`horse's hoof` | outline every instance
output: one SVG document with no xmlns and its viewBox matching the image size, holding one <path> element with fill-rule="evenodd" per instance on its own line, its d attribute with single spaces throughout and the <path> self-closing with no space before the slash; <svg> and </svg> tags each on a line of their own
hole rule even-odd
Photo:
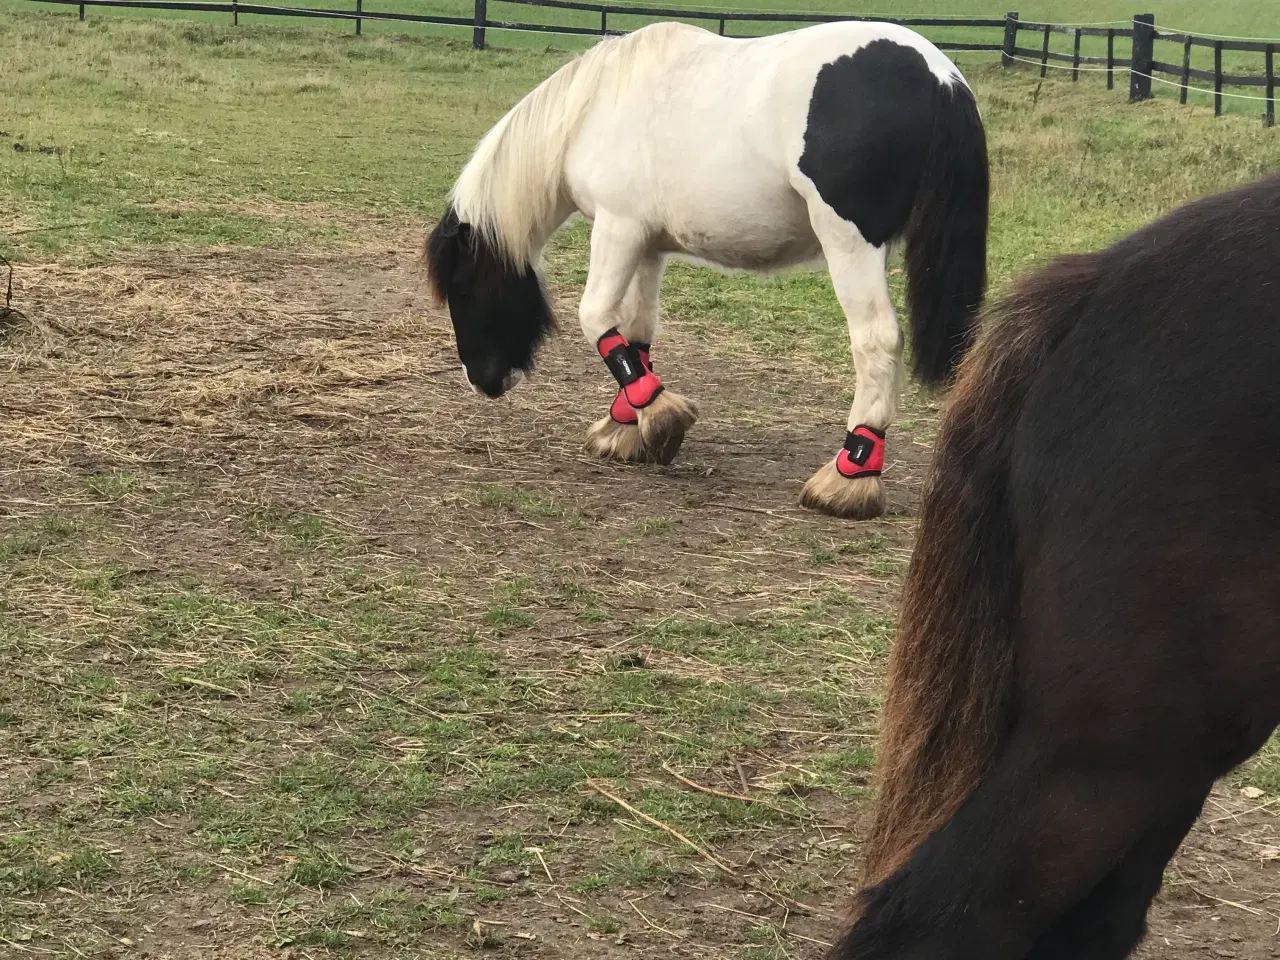
<svg viewBox="0 0 1280 960">
<path fill-rule="evenodd" d="M 610 416 L 606 416 L 588 428 L 585 447 L 589 454 L 600 459 L 630 462 L 649 462 L 653 460 L 644 443 L 638 424 L 627 424 L 619 423 Z"/>
<path fill-rule="evenodd" d="M 886 500 L 882 476 L 848 478 L 840 474 L 833 459 L 825 465 L 806 482 L 800 497 L 800 506 L 843 519 L 866 520 L 880 516 L 885 512 Z"/>
<path fill-rule="evenodd" d="M 653 462 L 663 465 L 668 465 L 673 462 L 683 443 L 684 435 L 680 434 L 666 439 L 661 449 L 648 450 Z"/>
<path fill-rule="evenodd" d="M 675 457 L 689 428 L 696 422 L 698 415 L 697 407 L 689 400 L 664 388 L 647 406 L 637 410 L 640 432 L 645 448 L 654 461 L 661 464 L 669 464 Z"/>
</svg>

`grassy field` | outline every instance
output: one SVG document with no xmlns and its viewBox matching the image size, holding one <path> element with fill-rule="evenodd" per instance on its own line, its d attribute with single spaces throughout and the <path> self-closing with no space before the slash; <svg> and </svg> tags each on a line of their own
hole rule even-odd
<svg viewBox="0 0 1280 960">
<path fill-rule="evenodd" d="M 76 22 L 63 17 L 23 16 L 0 21 L 0 34 L 14 54 L 14 65 L 0 80 L 7 103 L 0 131 L 23 149 L 0 153 L 0 186 L 11 222 L 1 241 L 5 255 L 94 257 L 141 246 L 341 243 L 391 222 L 425 225 L 437 215 L 452 177 L 487 124 L 566 57 L 561 51 L 494 51 L 477 58 L 458 40 L 335 37 L 307 29 L 228 28 L 143 20 Z M 1133 107 L 1093 83 L 1040 82 L 1025 73 L 974 63 L 965 67 L 983 96 L 997 169 L 993 270 L 998 282 L 1045 252 L 1093 247 L 1181 201 L 1272 169 L 1279 154 L 1274 133 L 1241 119 L 1212 120 L 1203 106 L 1179 107 L 1167 99 Z M 557 264 L 565 281 L 580 281 L 585 229 L 566 230 Z M 762 288 L 756 281 L 728 277 L 711 283 L 715 293 L 754 299 Z M 821 281 L 801 276 L 763 287 L 782 304 Z M 696 296 L 696 285 L 676 282 L 676 296 Z"/>
<path fill-rule="evenodd" d="M 1185 31 L 1267 39 L 1280 37 L 1280 16 L 1263 0 L 1221 0 L 1212 4 L 1180 0 L 1135 5 L 1117 0 L 1090 0 L 1080 3 L 1055 0 L 1016 4 L 1023 21 L 1047 21 L 1063 24 L 1127 27 L 1133 14 L 1152 12 L 1162 30 L 1172 33 Z M 777 0 L 745 0 L 738 4 L 672 3 L 668 7 L 709 13 L 726 9 L 735 11 L 836 13 L 869 16 L 904 16 L 973 19 L 1002 18 L 1006 11 L 975 4 L 960 6 L 940 0 L 895 5 L 882 2 L 850 4 L 827 0 L 788 5 Z M 488 6 L 489 19 L 594 29 L 600 25 L 595 13 L 553 9 L 495 0 Z M 471 18 L 475 8 L 466 0 L 371 0 L 362 7 L 369 13 L 430 15 Z M 563 49 L 581 49 L 590 39 L 497 29 L 489 32 L 490 43 L 522 49 L 544 49 L 549 42 Z M 469 28 L 368 21 L 363 28 L 369 35 L 401 35 L 407 33 L 469 39 Z M 936 41 L 1001 43 L 1002 29 L 930 27 L 921 31 Z M 241 21 L 347 34 L 354 30 L 349 21 L 246 16 Z M 1224 52 L 1223 65 L 1228 74 L 1261 74 L 1265 68 L 1262 53 Z M 1227 88 L 1225 110 L 1241 113 L 1261 113 L 1257 88 Z M 75 7 L 33 4 L 30 0 L 0 0 L 0 10 L 45 9 L 73 17 Z M 188 19 L 227 25 L 227 14 L 154 11 L 149 16 Z M 790 25 L 746 21 L 730 25 L 729 33 L 750 34 L 785 29 Z M 632 30 L 649 22 L 650 18 L 613 13 L 608 21 L 612 30 Z M 306 6 L 350 12 L 355 9 L 352 0 L 313 0 L 284 5 Z M 1180 64 L 1183 50 L 1175 44 L 1157 44 L 1156 60 Z M 1105 38 L 1083 37 L 1081 49 L 1085 56 L 1105 56 Z M 1212 70 L 1213 50 L 1197 46 L 1192 52 L 1192 67 Z M 138 10 L 101 8 L 91 10 L 91 18 L 138 17 Z M 1071 53 L 1072 38 L 1055 33 L 1050 48 L 1059 53 Z M 1019 35 L 1020 46 L 1040 50 L 1040 37 L 1031 31 Z M 1177 96 L 1178 90 L 1157 78 L 1154 84 L 1156 96 Z M 990 60 L 990 53 L 957 53 L 961 61 Z M 1211 103 L 1211 93 L 1191 92 L 1193 102 Z M 1116 56 L 1128 56 L 1128 41 L 1117 39 Z M 635 0 L 625 0 L 615 6 L 645 6 Z M 1086 73 L 1086 79 L 1100 83 L 1103 75 Z M 715 20 L 692 21 L 716 29 Z M 1059 73 L 1064 65 L 1054 63 L 1050 68 Z M 1212 85 L 1196 80 L 1199 89 Z"/>
<path fill-rule="evenodd" d="M 732 957 L 749 960 L 815 957 L 849 891 L 875 738 L 879 681 L 940 398 L 913 390 L 894 433 L 890 516 L 854 527 L 796 511 L 799 484 L 839 443 L 849 388 L 844 324 L 824 275 L 801 273 L 765 281 L 675 266 L 667 276 L 660 362 L 709 409 L 675 467 L 656 472 L 602 466 L 579 455 L 581 432 L 610 399 L 597 364 L 570 334 L 555 342 L 543 378 L 501 404 L 477 405 L 459 381 L 446 322 L 425 306 L 414 251 L 477 136 L 569 54 L 543 46 L 472 53 L 462 40 L 100 16 L 87 22 L 23 12 L 0 17 L 0 253 L 16 261 L 15 302 L 31 320 L 0 338 L 0 661 L 0 956 L 191 957 Z M 1099 246 L 1186 200 L 1277 169 L 1280 137 L 1255 120 L 1162 100 L 1129 107 L 1121 93 L 966 60 L 990 133 L 994 191 L 992 274 L 996 289 L 1044 256 Z M 1280 781 L 1274 749 L 1228 784 L 1175 870 L 1156 922 L 1170 958 L 1270 941 L 1279 848 L 1266 806 Z M 1256 33 L 1255 3 L 1160 5 L 1179 26 Z M 555 242 L 552 282 L 568 316 L 585 275 L 587 231 L 577 224 Z M 1100 3 L 1068 5 L 1077 18 L 1107 19 L 1133 11 Z M 1069 16 L 1063 2 L 1023 15 Z"/>
<path fill-rule="evenodd" d="M 1224 0 L 1210 5 L 1194 0 L 1157 0 L 1143 4 L 1117 0 L 1034 0 L 1005 6 L 1016 7 L 1022 19 L 1068 24 L 1125 26 L 1135 13 L 1155 13 L 1158 24 L 1171 31 L 1181 29 L 1225 35 L 1280 37 L 1280 20 L 1269 4 L 1255 0 Z M 676 9 L 711 11 L 807 12 L 890 17 L 908 16 L 971 19 L 1003 18 L 1007 10 L 978 2 L 958 4 L 944 0 L 922 0 L 910 3 L 866 2 L 845 3 L 838 0 L 808 0 L 804 3 L 784 3 L 779 0 L 744 0 L 734 3 L 699 2 L 656 4 L 639 3 L 635 0 L 617 0 L 608 6 L 664 6 Z M 494 19 L 592 26 L 599 20 L 590 13 L 553 12 L 502 0 L 490 0 L 489 17 Z M 475 7 L 465 0 L 368 0 L 362 7 L 367 12 L 400 12 L 470 17 Z M 227 21 L 226 15 L 156 11 L 148 14 L 168 18 Z M 352 11 L 355 3 L 343 0 L 318 0 L 306 3 L 281 4 Z M 51 5 L 43 7 L 28 0 L 2 0 L 0 10 L 63 9 Z M 137 18 L 136 10 L 102 8 L 91 12 L 91 16 Z M 308 25 L 339 32 L 351 32 L 351 24 L 314 21 Z M 371 24 L 366 28 L 377 32 L 403 30 L 404 26 Z M 504 43 L 513 40 L 513 33 L 499 33 Z M 618 22 L 621 29 L 634 25 L 624 19 Z M 529 43 L 545 43 L 546 38 L 529 38 Z M 282 18 L 274 18 L 276 26 L 287 22 Z M 271 19 L 254 17 L 252 23 Z M 999 35 L 987 39 L 999 43 Z"/>
</svg>

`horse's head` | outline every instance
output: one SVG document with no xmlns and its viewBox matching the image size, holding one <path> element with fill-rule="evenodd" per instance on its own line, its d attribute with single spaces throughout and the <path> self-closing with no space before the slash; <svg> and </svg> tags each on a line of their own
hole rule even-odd
<svg viewBox="0 0 1280 960">
<path fill-rule="evenodd" d="M 430 285 L 438 302 L 449 305 L 457 349 L 466 376 L 473 389 L 495 399 L 519 382 L 523 373 L 532 370 L 534 355 L 556 323 L 540 279 L 532 265 L 512 265 L 480 231 L 461 221 L 452 206 L 428 237 L 426 255 Z"/>
</svg>

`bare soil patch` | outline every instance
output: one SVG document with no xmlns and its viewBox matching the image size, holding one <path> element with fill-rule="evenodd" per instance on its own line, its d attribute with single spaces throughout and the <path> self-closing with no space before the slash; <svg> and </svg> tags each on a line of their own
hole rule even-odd
<svg viewBox="0 0 1280 960">
<path fill-rule="evenodd" d="M 497 403 L 477 399 L 462 382 L 447 320 L 429 307 L 411 246 L 354 254 L 170 254 L 79 271 L 54 265 L 21 268 L 16 301 L 31 323 L 0 344 L 0 625 L 0 650 L 15 667 L 0 700 L 0 834 L 11 868 L 0 867 L 0 953 L 105 957 L 418 956 L 818 958 L 852 889 L 883 656 L 938 413 L 937 399 L 914 393 L 890 442 L 889 517 L 857 526 L 806 513 L 795 505 L 802 483 L 840 444 L 849 384 L 801 357 L 764 356 L 743 342 L 696 343 L 674 319 L 654 350 L 663 378 L 704 410 L 675 464 L 661 468 L 598 463 L 581 452 L 585 427 L 608 407 L 613 388 L 562 303 L 565 325 L 532 381 Z M 1280 849 L 1273 804 L 1222 786 L 1170 870 L 1143 957 L 1265 958 L 1280 955 Z M 687 836 L 703 853 L 639 817 L 617 799 Z"/>
</svg>

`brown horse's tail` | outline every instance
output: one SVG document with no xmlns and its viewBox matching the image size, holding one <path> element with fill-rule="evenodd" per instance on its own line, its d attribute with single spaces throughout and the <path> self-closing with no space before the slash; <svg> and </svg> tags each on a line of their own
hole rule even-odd
<svg viewBox="0 0 1280 960">
<path fill-rule="evenodd" d="M 907 577 L 902 614 L 889 668 L 877 769 L 879 796 L 864 869 L 867 888 L 883 880 L 907 859 L 914 847 L 954 813 L 989 768 L 1006 728 L 1019 586 L 1015 521 L 1010 505 L 1009 476 L 1012 440 L 1027 393 L 1046 357 L 1074 325 L 1099 284 L 1099 261 L 1093 254 L 1065 257 L 1025 280 L 993 310 L 992 323 L 961 367 L 939 437 L 924 495 L 919 535 Z"/>
</svg>

